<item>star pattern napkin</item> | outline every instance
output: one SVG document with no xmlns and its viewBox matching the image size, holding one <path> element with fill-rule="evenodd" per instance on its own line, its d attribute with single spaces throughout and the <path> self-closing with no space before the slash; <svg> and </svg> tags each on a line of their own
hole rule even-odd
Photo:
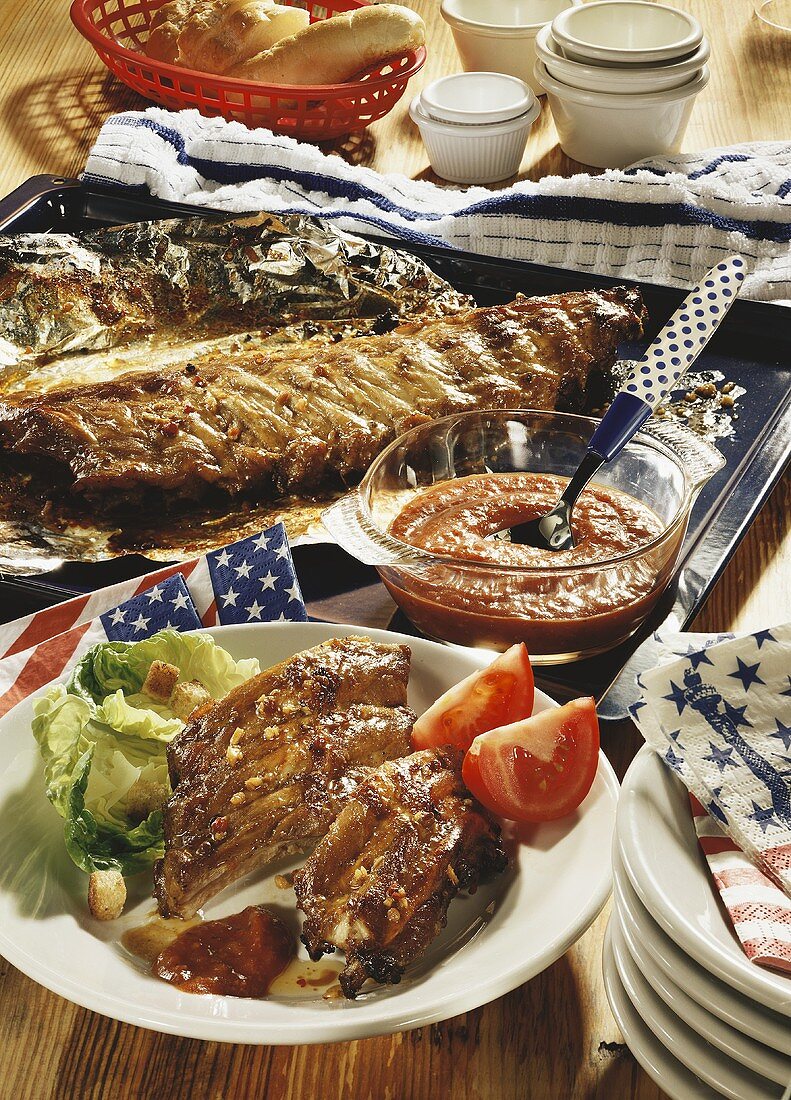
<svg viewBox="0 0 791 1100">
<path fill-rule="evenodd" d="M 202 627 L 201 621 L 182 575 L 176 574 L 107 612 L 99 617 L 108 640 L 129 642 L 145 638 L 163 629 L 171 627 L 181 631 L 189 631 Z"/>
<path fill-rule="evenodd" d="M 223 625 L 267 621 L 305 621 L 307 617 L 285 530 L 282 524 L 207 555 L 208 568 L 216 598 L 218 619 Z"/>
<path fill-rule="evenodd" d="M 307 616 L 284 526 L 280 522 L 257 535 L 246 538 L 207 555 L 159 569 L 141 578 L 135 578 L 64 602 L 0 626 L 0 716 L 41 687 L 67 672 L 93 644 L 103 641 L 139 641 L 168 626 L 183 631 L 216 625 L 278 621 L 306 621 Z"/>
<path fill-rule="evenodd" d="M 756 964 L 791 973 L 791 899 L 765 874 L 745 854 L 694 796 L 690 795 L 691 808 L 699 845 L 706 859 L 712 878 L 738 938 L 747 957 Z"/>
<path fill-rule="evenodd" d="M 791 642 L 790 624 L 739 638 L 687 640 L 684 655 L 646 673 L 639 680 L 644 693 L 631 712 L 646 740 L 679 775 L 695 798 L 695 828 L 723 900 L 748 956 L 762 964 L 791 969 L 791 756 L 791 677 L 788 673 Z M 678 654 L 684 635 L 662 641 Z"/>
</svg>

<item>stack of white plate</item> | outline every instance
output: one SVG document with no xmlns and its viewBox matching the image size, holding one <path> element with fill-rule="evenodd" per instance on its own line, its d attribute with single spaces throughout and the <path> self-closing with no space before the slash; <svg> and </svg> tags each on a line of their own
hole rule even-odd
<svg viewBox="0 0 791 1100">
<path fill-rule="evenodd" d="M 778 1100 L 791 1082 L 791 977 L 758 967 L 747 959 L 728 922 L 698 844 L 685 787 L 651 750 L 640 751 L 624 780 L 619 805 L 613 854 L 614 906 L 605 944 L 603 963 L 606 988 L 612 1011 L 630 1049 L 648 1074 L 674 1099 L 728 1096 L 737 1100 Z"/>
</svg>

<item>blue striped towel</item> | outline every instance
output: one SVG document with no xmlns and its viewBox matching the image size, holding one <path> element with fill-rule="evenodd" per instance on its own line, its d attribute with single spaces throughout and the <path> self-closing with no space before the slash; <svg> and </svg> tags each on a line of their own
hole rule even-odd
<svg viewBox="0 0 791 1100">
<path fill-rule="evenodd" d="M 196 111 L 172 112 L 152 107 L 144 112 L 115 115 L 105 122 L 86 165 L 85 180 L 148 192 L 162 199 L 233 212 L 305 213 L 327 218 L 349 231 L 373 231 L 414 242 L 423 242 L 606 275 L 688 286 L 726 254 L 740 252 L 750 260 L 751 271 L 742 288 L 746 298 L 791 302 L 791 143 L 756 143 L 644 161 L 624 171 L 519 182 L 498 192 L 479 187 L 462 190 L 350 165 L 338 157 L 263 129 L 250 130 L 238 123 L 201 117 Z"/>
</svg>

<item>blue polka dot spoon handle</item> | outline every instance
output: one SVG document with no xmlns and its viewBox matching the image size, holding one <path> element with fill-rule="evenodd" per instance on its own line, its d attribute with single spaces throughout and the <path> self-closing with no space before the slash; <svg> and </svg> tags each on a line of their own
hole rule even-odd
<svg viewBox="0 0 791 1100">
<path fill-rule="evenodd" d="M 712 269 L 691 292 L 650 346 L 614 399 L 590 441 L 588 449 L 607 461 L 615 457 L 650 416 L 654 409 L 676 385 L 695 360 L 716 331 L 737 296 L 744 274 L 744 260 L 739 256 L 732 256 Z"/>
</svg>

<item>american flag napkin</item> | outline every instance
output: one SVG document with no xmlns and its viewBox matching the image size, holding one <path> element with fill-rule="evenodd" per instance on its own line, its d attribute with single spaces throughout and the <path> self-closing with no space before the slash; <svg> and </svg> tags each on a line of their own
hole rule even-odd
<svg viewBox="0 0 791 1100">
<path fill-rule="evenodd" d="M 693 818 L 699 843 L 734 930 L 747 957 L 756 964 L 791 973 L 791 900 L 775 883 L 752 862 L 694 796 L 690 795 Z"/>
<path fill-rule="evenodd" d="M 683 655 L 641 676 L 643 695 L 631 713 L 649 745 L 678 773 L 693 796 L 693 814 L 698 837 L 723 903 L 747 956 L 757 964 L 791 972 L 791 710 L 791 628 L 790 624 L 738 638 L 722 640 L 687 637 Z M 667 645 L 678 654 L 683 635 Z"/>
<path fill-rule="evenodd" d="M 280 522 L 267 530 L 192 560 L 172 566 L 73 599 L 0 626 L 0 716 L 39 688 L 62 675 L 93 645 L 102 641 L 137 641 L 169 626 L 184 631 L 207 626 L 273 621 L 306 621 L 307 615 L 284 526 Z"/>
</svg>

